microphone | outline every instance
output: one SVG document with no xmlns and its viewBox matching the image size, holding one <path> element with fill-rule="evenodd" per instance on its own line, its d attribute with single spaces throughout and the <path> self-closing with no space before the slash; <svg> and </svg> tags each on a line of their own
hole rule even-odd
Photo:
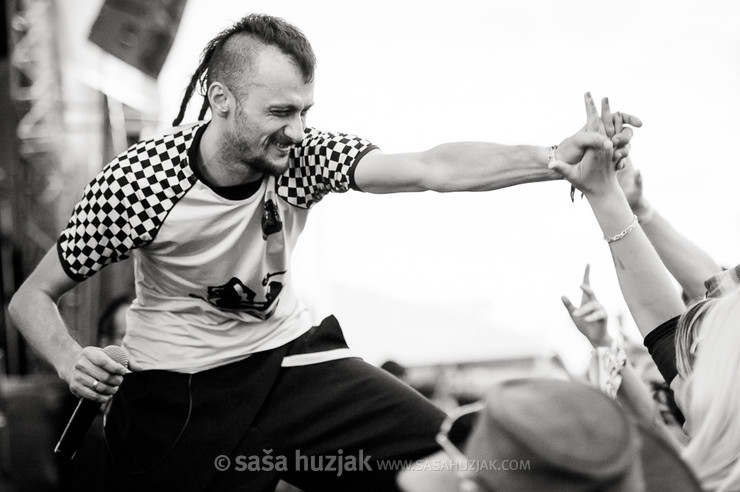
<svg viewBox="0 0 740 492">
<path fill-rule="evenodd" d="M 85 435 L 99 411 L 102 404 L 96 401 L 80 398 L 78 403 L 59 440 L 54 449 L 54 453 L 59 456 L 69 459 L 73 459 L 79 448 Z M 128 357 L 121 347 L 112 345 L 103 348 L 104 351 L 111 359 L 127 368 L 128 366 Z"/>
</svg>

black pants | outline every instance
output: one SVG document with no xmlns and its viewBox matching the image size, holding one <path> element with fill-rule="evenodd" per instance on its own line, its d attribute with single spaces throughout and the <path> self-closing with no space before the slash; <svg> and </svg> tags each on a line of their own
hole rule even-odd
<svg viewBox="0 0 740 492">
<path fill-rule="evenodd" d="M 254 355 L 243 361 L 192 375 L 153 371 L 127 375 L 111 407 L 106 424 L 106 435 L 114 468 L 113 483 L 122 483 L 124 490 L 158 490 L 162 489 L 232 491 L 272 491 L 280 478 L 306 491 L 373 491 L 396 490 L 394 463 L 420 458 L 437 450 L 434 437 L 444 417 L 443 413 L 419 394 L 387 373 L 354 357 L 305 366 L 284 368 L 279 366 L 284 355 L 295 351 L 295 346 L 317 345 L 303 337 L 284 347 Z M 326 349 L 326 340 L 336 336 L 337 324 L 332 316 L 308 333 Z"/>
</svg>

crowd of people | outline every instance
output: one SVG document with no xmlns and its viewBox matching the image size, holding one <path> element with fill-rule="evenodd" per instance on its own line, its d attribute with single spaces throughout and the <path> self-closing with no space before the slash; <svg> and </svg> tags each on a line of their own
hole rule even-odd
<svg viewBox="0 0 740 492">
<path fill-rule="evenodd" d="M 730 355 L 738 345 L 736 309 L 738 299 L 736 268 L 725 272 L 703 251 L 668 223 L 643 197 L 641 176 L 627 163 L 622 180 L 606 157 L 593 154 L 573 168 L 560 167 L 567 179 L 585 194 L 610 248 L 621 291 L 647 347 L 665 381 L 671 388 L 682 417 L 687 442 L 681 453 L 705 489 L 723 491 L 740 489 L 740 449 L 738 407 L 730 386 L 738 369 L 736 359 Z M 641 405 L 640 380 L 629 376 L 629 370 L 621 369 L 623 392 L 634 407 Z M 589 110 L 589 125 L 609 133 L 618 129 L 619 121 L 613 128 L 606 104 L 599 119 L 593 106 Z M 672 283 L 671 275 L 679 282 L 685 295 L 681 296 Z M 588 310 L 569 310 L 575 318 Z"/>
<path fill-rule="evenodd" d="M 630 139 L 641 121 L 602 102 L 600 113 L 590 94 L 585 94 L 586 125 L 554 146 L 509 146 L 490 143 L 446 143 L 424 152 L 386 154 L 362 137 L 308 128 L 305 120 L 313 101 L 315 55 L 305 36 L 287 21 L 266 15 L 249 15 L 215 37 L 205 48 L 171 131 L 134 145 L 107 165 L 88 187 L 58 241 L 15 295 L 9 308 L 14 321 L 34 348 L 53 365 L 75 396 L 107 404 L 105 430 L 107 488 L 111 490 L 276 490 L 483 490 L 673 490 L 740 491 L 740 396 L 733 390 L 740 363 L 731 353 L 740 344 L 738 270 L 722 270 L 707 254 L 673 228 L 642 194 L 642 177 L 629 160 Z M 290 256 L 312 207 L 329 192 L 481 191 L 563 178 L 587 198 L 613 257 L 621 291 L 661 378 L 659 390 L 646 384 L 624 349 L 606 330 L 606 315 L 591 287 L 586 269 L 580 306 L 563 297 L 568 314 L 594 348 L 590 382 L 530 377 L 497 383 L 480 402 L 447 413 L 390 374 L 361 360 L 351 352 L 333 315 L 314 325 L 292 286 Z M 111 263 L 130 256 L 136 261 L 136 296 L 127 309 L 123 346 L 130 359 L 126 369 L 98 347 L 82 347 L 70 336 L 56 306 L 60 296 Z M 204 99 L 198 123 L 179 126 L 191 99 L 199 88 Z M 305 468 L 315 457 L 355 463 L 354 469 Z M 242 474 L 236 457 L 254 457 L 261 466 Z M 409 463 L 404 470 L 378 468 L 382 462 Z M 683 286 L 685 302 L 675 288 L 671 275 Z"/>
<path fill-rule="evenodd" d="M 706 252 L 680 233 L 649 203 L 642 193 L 642 177 L 628 158 L 617 167 L 607 151 L 589 151 L 581 162 L 574 166 L 554 164 L 587 198 L 611 251 L 620 287 L 652 360 L 638 370 L 621 341 L 607 331 L 607 314 L 590 285 L 588 265 L 584 274 L 580 306 L 563 296 L 562 301 L 578 330 L 585 336 L 593 348 L 588 374 L 583 381 L 542 380 L 533 378 L 508 381 L 494 387 L 475 410 L 480 414 L 459 444 L 440 441 L 444 451 L 404 471 L 398 478 L 404 490 L 683 490 L 740 491 L 740 407 L 732 387 L 740 370 L 732 351 L 740 346 L 740 288 L 740 266 L 724 271 Z M 614 119 L 605 100 L 600 119 L 594 103 L 587 99 L 588 126 L 608 134 L 619 129 L 619 118 Z M 529 458 L 546 474 L 524 473 L 515 467 L 494 469 L 481 466 L 500 456 Z M 633 438 L 633 465 L 615 466 L 602 476 L 599 461 L 627 464 L 615 455 L 620 447 L 616 436 Z M 436 478 L 428 473 L 446 459 L 455 473 Z M 625 417 L 634 431 L 615 430 Z M 661 381 L 642 377 L 655 372 L 649 368 L 657 368 Z M 676 291 L 670 275 L 678 282 L 683 292 Z M 608 400 L 615 404 L 612 409 L 601 408 Z"/>
</svg>

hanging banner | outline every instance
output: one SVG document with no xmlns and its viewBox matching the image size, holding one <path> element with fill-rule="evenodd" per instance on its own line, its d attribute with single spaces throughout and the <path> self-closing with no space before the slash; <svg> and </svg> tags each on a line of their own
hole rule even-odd
<svg viewBox="0 0 740 492">
<path fill-rule="evenodd" d="M 186 2 L 186 0 L 106 0 L 90 32 L 89 40 L 110 54 L 136 68 L 152 78 L 157 78 L 164 64 L 175 37 Z"/>
</svg>

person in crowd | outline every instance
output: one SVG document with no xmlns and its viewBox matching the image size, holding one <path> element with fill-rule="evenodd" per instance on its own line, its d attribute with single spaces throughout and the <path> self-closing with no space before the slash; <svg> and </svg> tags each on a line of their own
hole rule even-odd
<svg viewBox="0 0 740 492">
<path fill-rule="evenodd" d="M 380 365 L 380 368 L 402 381 L 408 383 L 407 378 L 407 368 L 403 365 L 399 363 L 394 360 L 387 360 Z"/>
<path fill-rule="evenodd" d="M 691 440 L 682 454 L 707 490 L 727 491 L 740 489 L 740 404 L 735 383 L 740 375 L 740 331 L 736 327 L 740 309 L 740 290 L 735 289 L 714 301 L 704 310 L 694 310 L 689 336 L 676 336 L 677 345 L 664 343 L 666 332 L 675 333 L 678 320 L 685 308 L 658 254 L 640 225 L 621 188 L 608 150 L 587 152 L 582 162 L 574 166 L 553 165 L 587 198 L 611 251 L 621 290 L 633 317 L 664 377 L 672 383 L 679 406 L 686 418 L 684 428 Z M 587 105 L 589 129 L 607 134 L 619 130 L 619 120 L 610 118 L 608 104 L 603 105 L 601 120 L 592 100 Z M 686 353 L 690 374 L 679 374 L 676 366 L 677 354 L 680 350 Z M 688 340 L 693 340 L 690 347 L 682 346 Z"/>
<path fill-rule="evenodd" d="M 514 492 L 530 490 L 624 492 L 657 491 L 673 492 L 702 490 L 699 483 L 670 443 L 650 427 L 634 421 L 611 398 L 589 385 L 580 382 L 545 378 L 525 378 L 509 380 L 496 384 L 479 403 L 468 405 L 452 412 L 440 428 L 437 439 L 443 450 L 407 466 L 398 476 L 399 487 L 406 492 Z"/>
<path fill-rule="evenodd" d="M 624 167 L 617 173 L 618 181 L 623 190 L 629 205 L 645 234 L 655 249 L 663 263 L 682 288 L 685 295 L 687 304 L 705 297 L 706 290 L 705 281 L 722 272 L 721 266 L 704 250 L 674 227 L 645 196 L 642 173 L 633 164 L 630 157 L 623 159 Z"/>
<path fill-rule="evenodd" d="M 363 137 L 306 127 L 307 114 L 313 105 L 315 55 L 306 37 L 293 25 L 269 15 L 248 15 L 210 41 L 188 86 L 175 125 L 179 125 L 197 87 L 204 97 L 200 119 L 210 111 L 211 119 L 177 127 L 136 144 L 113 160 L 88 186 L 57 243 L 16 293 L 9 308 L 14 321 L 32 346 L 53 365 L 75 395 L 103 403 L 113 397 L 105 432 L 115 476 L 112 485 L 137 490 L 183 489 L 192 490 L 272 490 L 280 477 L 304 490 L 394 490 L 396 471 L 356 468 L 372 455 L 372 465 L 383 459 L 415 459 L 438 449 L 434 437 L 444 413 L 394 377 L 354 356 L 345 343 L 341 328 L 333 315 L 315 325 L 292 286 L 290 257 L 312 207 L 330 192 L 486 191 L 531 182 L 561 179 L 551 164 L 576 165 L 588 149 L 610 149 L 617 166 L 628 153 L 632 131 L 627 125 L 612 137 L 583 128 L 554 146 L 502 145 L 478 142 L 448 143 L 423 152 L 385 154 Z M 82 347 L 70 337 L 55 305 L 61 295 L 109 264 L 132 255 L 136 262 L 136 297 L 129 311 L 123 346 L 128 353 L 130 374 L 97 347 Z M 339 471 L 320 466 L 319 457 L 338 465 L 340 455 L 345 465 L 353 457 L 356 469 Z M 639 127 L 639 119 L 621 114 L 623 122 Z M 284 467 L 276 457 L 291 459 Z M 253 464 L 248 474 L 240 467 Z"/>
<path fill-rule="evenodd" d="M 686 442 L 686 437 L 682 429 L 684 418 L 674 401 L 673 394 L 667 385 L 656 388 L 657 382 L 663 379 L 646 350 L 645 353 L 650 369 L 643 368 L 649 375 L 658 374 L 647 378 L 634 365 L 633 357 L 635 353 L 643 354 L 644 346 L 640 352 L 633 351 L 631 356 L 624 347 L 624 340 L 615 339 L 607 330 L 608 316 L 606 310 L 597 298 L 590 284 L 590 265 L 586 265 L 581 286 L 582 294 L 580 306 L 575 306 L 569 298 L 564 295 L 561 299 L 577 329 L 589 342 L 593 349 L 588 374 L 588 380 L 603 392 L 615 399 L 635 417 L 648 425 L 654 426 L 657 432 L 663 433 L 678 446 Z"/>
<path fill-rule="evenodd" d="M 740 358 L 736 357 L 740 349 L 740 331 L 737 326 L 740 313 L 740 290 L 736 290 L 716 300 L 708 310 L 697 337 L 692 345 L 696 346 L 695 356 L 690 373 L 678 375 L 683 382 L 679 387 L 676 397 L 686 417 L 684 428 L 691 438 L 683 454 L 686 459 L 694 468 L 708 490 L 729 491 L 740 490 L 740 402 L 734 384 L 740 374 Z"/>
</svg>

